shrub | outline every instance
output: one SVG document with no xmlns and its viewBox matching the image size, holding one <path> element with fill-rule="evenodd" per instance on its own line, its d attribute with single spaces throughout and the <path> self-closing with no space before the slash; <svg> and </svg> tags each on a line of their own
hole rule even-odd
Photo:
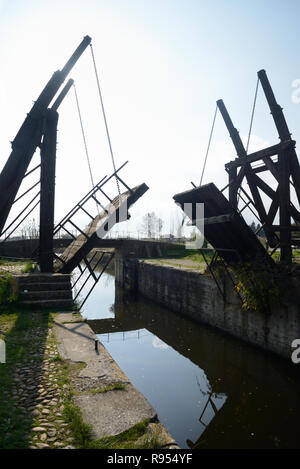
<svg viewBox="0 0 300 469">
<path fill-rule="evenodd" d="M 0 304 L 3 305 L 13 302 L 17 300 L 17 296 L 15 292 L 14 294 L 12 282 L 12 276 L 8 274 L 2 274 L 4 275 L 0 275 Z"/>
</svg>

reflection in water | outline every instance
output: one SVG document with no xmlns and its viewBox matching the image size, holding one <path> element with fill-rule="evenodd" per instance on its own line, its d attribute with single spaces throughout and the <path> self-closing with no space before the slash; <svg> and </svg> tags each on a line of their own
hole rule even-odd
<svg viewBox="0 0 300 469">
<path fill-rule="evenodd" d="M 157 411 L 161 421 L 182 448 L 240 448 L 299 447 L 297 429 L 300 416 L 299 404 L 300 382 L 296 367 L 286 361 L 258 350 L 209 327 L 201 326 L 147 300 L 141 298 L 134 300 L 121 290 L 115 289 L 113 280 L 106 284 L 100 281 L 94 293 L 85 306 L 84 314 L 102 342 L 131 381 L 145 396 Z"/>
</svg>

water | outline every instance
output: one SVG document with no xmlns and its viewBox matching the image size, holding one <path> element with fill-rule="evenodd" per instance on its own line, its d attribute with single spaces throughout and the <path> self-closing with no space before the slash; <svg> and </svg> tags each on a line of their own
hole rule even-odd
<svg viewBox="0 0 300 469">
<path fill-rule="evenodd" d="M 300 367 L 243 343 L 219 331 L 196 323 L 142 298 L 134 300 L 120 289 L 115 290 L 114 276 L 104 274 L 84 306 L 83 313 L 103 344 L 131 381 L 142 393 L 156 410 L 160 420 L 182 448 L 299 448 L 298 430 L 300 419 Z"/>
</svg>

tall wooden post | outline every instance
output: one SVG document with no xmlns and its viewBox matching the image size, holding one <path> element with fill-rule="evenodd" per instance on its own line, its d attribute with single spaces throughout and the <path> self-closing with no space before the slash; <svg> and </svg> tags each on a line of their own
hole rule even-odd
<svg viewBox="0 0 300 469">
<path fill-rule="evenodd" d="M 54 218 L 55 190 L 55 177 L 56 155 L 57 133 L 58 113 L 52 109 L 48 109 L 46 112 L 44 136 L 41 148 L 41 173 L 40 216 L 40 239 L 39 260 L 41 272 L 53 272 L 53 240 Z"/>
<path fill-rule="evenodd" d="M 285 263 L 290 263 L 292 259 L 291 236 L 290 191 L 290 185 L 289 178 L 292 177 L 299 202 L 300 200 L 300 170 L 297 156 L 294 147 L 290 150 L 285 152 L 278 153 L 278 163 L 279 169 L 278 173 L 279 181 L 279 209 L 280 239 L 281 261 Z M 291 140 L 291 135 L 281 107 L 277 102 L 266 74 L 265 70 L 261 70 L 257 73 L 261 83 L 281 141 L 287 141 Z"/>
<path fill-rule="evenodd" d="M 229 169 L 229 201 L 232 206 L 237 210 L 238 206 L 237 189 L 236 178 L 237 180 L 237 168 L 235 167 Z"/>
<path fill-rule="evenodd" d="M 292 260 L 291 233 L 291 218 L 289 209 L 290 201 L 290 183 L 289 179 L 290 175 L 290 169 L 289 165 L 290 161 L 286 154 L 281 151 L 278 155 L 279 175 L 279 214 L 280 236 L 280 248 L 281 252 L 280 261 L 283 263 L 290 264 Z"/>
</svg>

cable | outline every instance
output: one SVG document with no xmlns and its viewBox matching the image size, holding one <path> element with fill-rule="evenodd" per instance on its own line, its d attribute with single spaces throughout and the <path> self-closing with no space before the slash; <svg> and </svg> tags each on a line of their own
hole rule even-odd
<svg viewBox="0 0 300 469">
<path fill-rule="evenodd" d="M 200 187 L 202 184 L 202 182 L 206 165 L 208 155 L 210 148 L 212 137 L 214 129 L 216 118 L 217 113 L 218 109 L 218 107 L 217 105 L 215 111 L 214 115 L 213 122 L 211 130 L 208 144 L 206 153 L 203 167 L 200 182 Z"/>
<path fill-rule="evenodd" d="M 108 127 L 105 110 L 101 91 L 99 77 L 98 73 L 95 59 L 92 44 L 90 44 L 91 53 L 93 62 L 96 79 L 99 96 L 103 116 L 104 120 L 107 137 L 113 166 L 114 172 L 116 172 L 116 168 L 114 156 L 112 148 L 111 140 Z M 116 177 L 115 175 L 118 192 L 120 199 L 120 191 L 119 182 L 116 174 Z"/>
<path fill-rule="evenodd" d="M 247 141 L 246 150 L 246 154 L 248 154 L 248 152 L 250 141 L 252 130 L 253 123 L 255 110 L 256 108 L 257 97 L 258 93 L 259 83 L 260 82 L 259 77 L 257 80 L 255 92 L 254 99 L 253 103 L 251 116 L 249 129 Z M 238 205 L 240 197 L 240 193 L 241 189 L 239 189 L 238 194 L 237 205 Z"/>
<path fill-rule="evenodd" d="M 258 77 L 257 81 L 255 93 L 253 105 L 251 117 L 249 131 L 248 136 L 246 149 L 246 153 L 248 153 L 248 151 L 250 140 L 252 129 L 253 122 L 256 105 L 257 98 L 258 92 L 259 83 L 260 81 Z"/>
<path fill-rule="evenodd" d="M 73 84 L 75 95 L 77 108 L 79 117 L 82 134 L 83 139 L 84 143 L 85 151 L 88 164 L 89 171 L 90 175 L 91 182 L 92 184 L 92 188 L 94 188 L 94 182 L 92 172 L 89 155 L 86 139 L 81 114 L 78 97 L 77 92 L 75 85 L 76 84 Z"/>
</svg>

